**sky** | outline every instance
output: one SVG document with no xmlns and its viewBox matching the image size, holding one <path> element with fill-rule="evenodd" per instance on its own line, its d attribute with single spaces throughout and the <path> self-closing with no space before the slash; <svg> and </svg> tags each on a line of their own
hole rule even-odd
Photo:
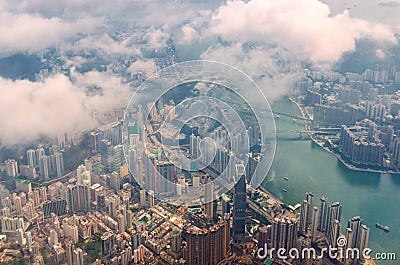
<svg viewBox="0 0 400 265">
<path fill-rule="evenodd" d="M 166 46 L 171 39 L 184 59 L 212 59 L 233 65 L 250 75 L 264 91 L 268 100 L 272 101 L 288 92 L 291 83 L 302 76 L 302 63 L 318 69 L 328 70 L 347 53 L 355 50 L 358 39 L 369 39 L 377 45 L 376 55 L 384 60 L 386 48 L 397 45 L 396 33 L 400 32 L 400 2 L 392 1 L 354 0 L 349 1 L 335 0 L 279 0 L 220 1 L 176 0 L 95 0 L 37 0 L 15 1 L 0 1 L 0 59 L 20 53 L 38 54 L 45 49 L 56 48 L 61 55 L 73 53 L 65 61 L 63 67 L 70 69 L 71 74 L 67 76 L 61 73 L 36 81 L 10 80 L 0 76 L 0 142 L 5 145 L 34 141 L 42 136 L 54 137 L 67 131 L 88 130 L 99 124 L 95 114 L 102 114 L 120 106 L 125 106 L 133 91 L 132 86 L 126 83 L 123 76 L 117 72 L 100 72 L 94 69 L 82 74 L 75 70 L 88 61 L 86 54 L 93 50 L 106 61 L 111 62 L 120 56 L 135 59 L 126 69 L 127 73 L 140 73 L 144 76 L 150 76 L 157 68 L 153 59 L 145 58 L 146 50 L 159 49 Z M 102 87 L 102 95 L 89 96 L 84 91 L 93 86 Z"/>
</svg>

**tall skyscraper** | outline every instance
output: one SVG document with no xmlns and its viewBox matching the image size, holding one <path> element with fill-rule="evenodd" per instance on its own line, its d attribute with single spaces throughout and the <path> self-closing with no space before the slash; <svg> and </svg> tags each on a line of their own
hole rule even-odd
<svg viewBox="0 0 400 265">
<path fill-rule="evenodd" d="M 300 233 L 306 234 L 307 233 L 307 229 L 308 225 L 307 224 L 308 206 L 307 200 L 303 200 L 303 202 L 301 204 L 300 221 L 300 230 L 299 228 Z"/>
<path fill-rule="evenodd" d="M 171 247 L 171 250 L 176 253 L 177 253 L 181 251 L 181 242 L 182 242 L 181 238 L 181 234 L 179 230 L 173 230 L 171 233 L 170 243 Z"/>
<path fill-rule="evenodd" d="M 69 211 L 73 213 L 90 210 L 89 209 L 89 194 L 88 187 L 89 186 L 77 184 L 79 185 L 69 185 L 68 188 L 68 197 L 67 195 Z"/>
<path fill-rule="evenodd" d="M 319 220 L 318 229 L 319 231 L 324 232 L 326 231 L 327 221 L 328 204 L 328 200 L 327 197 L 323 196 L 322 198 L 321 196 L 320 203 L 321 201 L 320 208 Z"/>
<path fill-rule="evenodd" d="M 213 204 L 214 200 L 213 195 L 213 186 L 211 182 L 211 180 L 208 176 L 208 178 L 205 185 L 205 202 L 206 200 L 205 207 L 205 213 L 206 213 L 208 217 L 213 218 Z"/>
<path fill-rule="evenodd" d="M 190 151 L 189 149 L 191 156 L 195 159 L 197 159 L 200 154 L 199 145 L 200 141 L 200 137 L 193 134 L 190 137 Z"/>
<path fill-rule="evenodd" d="M 148 194 L 149 202 L 149 206 L 150 208 L 154 206 L 155 197 L 154 196 L 154 191 L 150 190 L 149 190 Z"/>
<path fill-rule="evenodd" d="M 233 220 L 233 224 L 232 228 L 233 240 L 240 243 L 244 239 L 245 235 L 245 230 L 246 208 L 246 186 L 245 177 L 244 172 L 245 174 L 245 168 L 243 164 L 236 165 L 237 175 L 239 178 L 234 188 L 234 199 Z"/>
<path fill-rule="evenodd" d="M 311 223 L 312 214 L 314 206 L 314 194 L 311 192 L 307 192 L 306 194 L 306 198 L 308 206 L 307 223 L 307 225 L 310 225 Z"/>
<path fill-rule="evenodd" d="M 296 243 L 298 228 L 298 221 L 295 219 L 281 217 L 273 219 L 275 220 L 272 222 L 271 235 L 271 247 L 278 249 L 279 248 L 291 249 L 291 248 L 295 247 Z"/>
<path fill-rule="evenodd" d="M 227 257 L 227 251 L 228 253 L 230 239 L 229 234 L 229 215 L 227 215 L 222 219 L 215 225 L 208 229 L 202 229 L 190 227 L 183 230 L 183 233 L 185 240 L 187 243 L 185 251 L 185 256 L 186 264 L 191 265 L 203 264 L 216 265 Z"/>
<path fill-rule="evenodd" d="M 340 232 L 340 221 L 336 219 L 335 219 L 331 225 L 331 227 L 329 231 L 328 237 L 328 241 L 329 245 L 333 248 L 336 248 L 337 246 L 337 239 L 339 238 Z"/>
<path fill-rule="evenodd" d="M 80 248 L 76 248 L 74 251 L 74 264 L 77 265 L 84 265 L 83 252 L 84 251 Z"/>
<path fill-rule="evenodd" d="M 27 164 L 32 167 L 36 167 L 37 166 L 36 153 L 34 149 L 28 149 L 27 152 Z"/>
<path fill-rule="evenodd" d="M 355 216 L 348 221 L 348 225 L 347 227 L 351 229 L 352 233 L 352 237 L 350 241 L 350 242 L 347 242 L 349 248 L 355 248 L 357 247 L 359 232 L 361 224 L 361 217 L 359 216 Z M 350 243 L 351 242 L 351 245 Z"/>
<path fill-rule="evenodd" d="M 40 174 L 41 176 L 45 181 L 49 179 L 50 171 L 50 158 L 48 156 L 44 155 L 40 157 Z"/>
<path fill-rule="evenodd" d="M 11 177 L 17 177 L 18 175 L 18 162 L 13 159 L 9 159 L 5 161 L 5 167 L 7 175 Z"/>
<path fill-rule="evenodd" d="M 110 256 L 113 251 L 114 251 L 115 239 L 115 234 L 114 234 L 111 232 L 107 232 L 103 234 L 101 238 L 102 244 L 102 254 L 105 256 Z"/>
<path fill-rule="evenodd" d="M 339 202 L 335 202 L 328 207 L 327 226 L 325 233 L 328 238 L 332 235 L 331 231 L 335 222 L 335 220 L 338 220 L 340 225 L 341 215 L 342 206 Z"/>
<path fill-rule="evenodd" d="M 357 247 L 360 251 L 360 254 L 364 249 L 368 248 L 369 238 L 370 229 L 364 224 L 361 224 L 358 233 L 359 234 L 357 237 Z M 360 261 L 364 263 L 365 259 L 362 254 L 360 257 Z"/>
<path fill-rule="evenodd" d="M 313 207 L 313 209 L 311 217 L 311 239 L 314 243 L 316 241 L 316 237 L 318 224 L 319 216 L 319 209 L 317 207 Z"/>
<path fill-rule="evenodd" d="M 56 163 L 56 169 L 55 169 L 57 177 L 61 177 L 64 173 L 64 166 L 63 153 L 58 152 L 54 154 Z"/>
</svg>

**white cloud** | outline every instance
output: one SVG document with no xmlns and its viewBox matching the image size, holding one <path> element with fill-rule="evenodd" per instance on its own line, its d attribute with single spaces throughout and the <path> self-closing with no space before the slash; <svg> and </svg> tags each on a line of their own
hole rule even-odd
<svg viewBox="0 0 400 265">
<path fill-rule="evenodd" d="M 0 56 L 6 56 L 16 52 L 35 51 L 52 46 L 53 46 L 63 40 L 75 37 L 79 34 L 85 34 L 91 32 L 99 25 L 101 21 L 100 19 L 84 18 L 72 22 L 68 22 L 56 17 L 49 18 L 45 18 L 37 14 L 18 13 L 14 14 L 0 10 Z"/>
<path fill-rule="evenodd" d="M 291 86 L 292 82 L 296 80 L 302 76 L 302 69 L 300 63 L 295 61 L 291 61 L 288 52 L 279 47 L 271 47 L 267 48 L 262 46 L 255 46 L 250 48 L 246 48 L 246 44 L 240 43 L 236 43 L 230 46 L 226 46 L 218 45 L 214 47 L 211 47 L 205 52 L 201 56 L 202 59 L 214 60 L 226 63 L 239 69 L 250 76 L 260 87 L 269 101 L 271 102 L 288 93 Z"/>
<path fill-rule="evenodd" d="M 140 50 L 133 45 L 133 42 L 136 36 L 132 35 L 125 38 L 121 40 L 115 40 L 111 38 L 108 34 L 104 33 L 99 36 L 94 35 L 83 38 L 79 40 L 77 44 L 79 48 L 84 49 L 94 49 L 101 50 L 108 54 L 116 54 L 133 55 L 137 55 L 141 54 Z"/>
<path fill-rule="evenodd" d="M 5 145 L 29 142 L 36 140 L 41 136 L 55 137 L 65 132 L 81 132 L 93 128 L 98 125 L 98 121 L 93 117 L 93 113 L 106 113 L 116 108 L 126 105 L 130 95 L 129 87 L 122 84 L 118 78 L 105 73 L 90 72 L 83 75 L 77 74 L 73 75 L 77 82 L 71 82 L 66 76 L 58 75 L 48 78 L 42 82 L 34 82 L 23 80 L 14 81 L 0 78 L 0 123 L 2 126 L 0 133 L 0 142 Z M 84 90 L 91 86 L 97 86 L 102 88 L 102 95 L 87 96 Z"/>
<path fill-rule="evenodd" d="M 144 76 L 144 77 L 148 77 L 152 74 L 156 72 L 156 65 L 154 61 L 155 60 L 138 60 L 131 64 L 131 66 L 126 70 L 130 73 L 135 74 L 140 74 Z"/>
<path fill-rule="evenodd" d="M 346 11 L 331 18 L 329 6 L 317 0 L 283 0 L 279 1 L 265 0 L 252 0 L 246 3 L 242 1 L 228 1 L 226 5 L 221 6 L 214 14 L 210 29 L 210 33 L 217 34 L 230 41 L 251 41 L 273 43 L 278 44 L 292 52 L 297 58 L 319 63 L 324 63 L 338 60 L 344 52 L 353 50 L 357 39 L 365 37 L 380 41 L 396 42 L 392 32 L 383 25 L 373 25 L 362 19 L 351 18 Z"/>
<path fill-rule="evenodd" d="M 376 56 L 381 59 L 384 59 L 386 57 L 386 53 L 380 49 L 377 49 L 375 52 Z"/>
</svg>

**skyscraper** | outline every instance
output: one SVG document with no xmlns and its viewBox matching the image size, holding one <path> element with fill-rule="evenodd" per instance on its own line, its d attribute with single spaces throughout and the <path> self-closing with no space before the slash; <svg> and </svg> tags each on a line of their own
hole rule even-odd
<svg viewBox="0 0 400 265">
<path fill-rule="evenodd" d="M 328 238 L 331 236 L 331 231 L 335 222 L 335 220 L 338 220 L 340 225 L 341 215 L 342 206 L 339 202 L 335 202 L 328 207 L 327 226 L 325 233 Z"/>
<path fill-rule="evenodd" d="M 314 243 L 316 241 L 316 237 L 318 224 L 319 214 L 319 209 L 317 207 L 313 207 L 313 209 L 311 217 L 311 239 Z"/>
<path fill-rule="evenodd" d="M 107 232 L 103 234 L 101 238 L 102 244 L 102 254 L 105 256 L 109 256 L 113 252 L 115 243 L 115 234 L 114 234 L 111 232 Z"/>
<path fill-rule="evenodd" d="M 216 265 L 220 262 L 226 258 L 229 247 L 230 238 L 229 235 L 229 215 L 224 216 L 217 224 L 208 229 L 200 229 L 197 227 L 193 227 L 185 228 L 183 231 L 184 238 L 187 243 L 185 251 L 185 256 L 186 264 L 191 265 L 203 264 Z"/>
<path fill-rule="evenodd" d="M 327 197 L 323 196 L 322 198 L 321 196 L 320 203 L 321 201 L 320 210 L 319 219 L 318 230 L 322 232 L 325 232 L 327 223 L 328 202 L 328 201 Z"/>
<path fill-rule="evenodd" d="M 7 175 L 11 177 L 17 177 L 18 175 L 18 162 L 13 159 L 9 159 L 5 161 L 5 167 Z"/>
<path fill-rule="evenodd" d="M 68 197 L 67 195 L 69 211 L 73 213 L 90 210 L 89 209 L 89 194 L 88 187 L 89 186 L 77 184 L 79 185 L 69 185 L 68 188 Z"/>
<path fill-rule="evenodd" d="M 356 248 L 357 246 L 358 240 L 357 236 L 358 237 L 361 224 L 361 217 L 359 216 L 355 216 L 348 221 L 348 226 L 346 226 L 352 230 L 352 236 L 351 240 L 347 242 L 349 248 Z"/>
<path fill-rule="evenodd" d="M 308 205 L 307 200 L 303 200 L 301 204 L 300 222 L 300 230 L 299 228 L 300 233 L 306 234 L 307 232 L 307 221 L 308 209 Z"/>
<path fill-rule="evenodd" d="M 306 198 L 308 206 L 307 223 L 307 225 L 310 225 L 311 223 L 312 214 L 314 206 L 314 194 L 311 192 L 307 192 L 306 194 Z"/>
<path fill-rule="evenodd" d="M 234 188 L 234 202 L 233 217 L 233 221 L 232 232 L 234 241 L 241 243 L 240 242 L 244 239 L 245 235 L 245 230 L 246 208 L 246 189 L 245 174 L 244 176 L 245 169 L 243 164 L 236 165 L 237 176 L 240 177 Z"/>
<path fill-rule="evenodd" d="M 295 219 L 282 217 L 278 218 L 275 218 L 272 223 L 271 234 L 271 247 L 278 249 L 279 248 L 291 249 L 291 248 L 295 247 L 296 243 L 298 228 L 298 221 Z"/>
<path fill-rule="evenodd" d="M 211 182 L 211 180 L 208 176 L 208 178 L 205 185 L 205 213 L 206 213 L 208 217 L 213 218 L 213 196 L 213 186 Z"/>
<path fill-rule="evenodd" d="M 36 167 L 37 166 L 36 153 L 34 149 L 28 149 L 27 152 L 27 164 L 32 167 Z"/>
<path fill-rule="evenodd" d="M 80 248 L 76 248 L 74 251 L 74 256 L 73 254 L 74 260 L 74 264 L 77 265 L 83 265 L 84 263 L 83 254 L 83 250 Z"/>
</svg>

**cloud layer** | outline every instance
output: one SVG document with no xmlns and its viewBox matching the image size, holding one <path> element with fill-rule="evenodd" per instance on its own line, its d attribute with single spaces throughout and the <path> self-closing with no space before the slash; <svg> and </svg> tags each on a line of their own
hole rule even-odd
<svg viewBox="0 0 400 265">
<path fill-rule="evenodd" d="M 63 40 L 67 40 L 75 37 L 81 34 L 86 34 L 94 31 L 97 26 L 101 23 L 101 19 L 97 18 L 83 18 L 71 22 L 65 21 L 57 17 L 46 18 L 38 14 L 20 13 L 12 13 L 4 11 L 0 8 L 0 57 L 10 55 L 18 52 L 33 51 L 37 51 L 41 49 L 53 46 Z"/>
<path fill-rule="evenodd" d="M 12 81 L 0 78 L 0 121 L 2 128 L 0 132 L 0 142 L 7 145 L 35 141 L 41 136 L 56 137 L 66 132 L 74 132 L 88 130 L 98 125 L 98 121 L 93 114 L 95 113 L 100 115 L 126 105 L 130 95 L 129 87 L 121 83 L 120 79 L 105 73 L 89 72 L 84 75 L 78 74 L 74 74 L 75 81 L 73 84 L 70 79 L 63 75 L 57 75 L 46 79 L 42 82 L 34 82 L 23 80 Z M 87 95 L 86 90 L 91 87 L 97 87 L 101 88 L 103 93 L 94 95 Z"/>
<path fill-rule="evenodd" d="M 252 0 L 246 3 L 242 1 L 228 1 L 226 5 L 221 6 L 214 14 L 210 29 L 211 33 L 219 35 L 228 41 L 247 41 L 270 42 L 278 44 L 290 51 L 300 59 L 316 62 L 329 62 L 338 60 L 343 53 L 354 49 L 356 40 L 363 37 L 369 38 L 379 41 L 386 41 L 395 42 L 395 37 L 389 29 L 382 25 L 372 25 L 366 21 L 350 17 L 346 11 L 331 18 L 329 6 L 317 0 L 284 0 L 278 1 Z"/>
</svg>

